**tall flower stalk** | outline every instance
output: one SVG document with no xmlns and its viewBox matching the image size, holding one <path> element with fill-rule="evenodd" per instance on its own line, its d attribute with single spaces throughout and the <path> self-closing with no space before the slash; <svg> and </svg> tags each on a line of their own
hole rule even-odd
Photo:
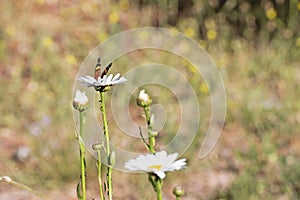
<svg viewBox="0 0 300 200">
<path fill-rule="evenodd" d="M 131 171 L 143 171 L 148 173 L 148 178 L 153 187 L 153 188 L 156 193 L 157 200 L 162 200 L 162 190 L 163 180 L 166 176 L 165 172 L 171 172 L 171 171 L 184 169 L 186 165 L 186 158 L 175 161 L 179 153 L 175 153 L 167 155 L 166 151 L 162 151 L 156 152 L 155 147 L 155 138 L 158 134 L 158 132 L 153 131 L 152 127 L 154 118 L 150 111 L 150 107 L 152 100 L 147 93 L 143 90 L 141 90 L 137 99 L 138 106 L 143 107 L 145 113 L 145 117 L 147 122 L 148 144 L 144 138 L 140 127 L 140 131 L 141 139 L 148 149 L 151 154 L 141 155 L 135 159 L 131 159 L 125 163 L 124 167 Z M 176 198 L 179 199 L 182 194 L 176 194 Z"/>
<path fill-rule="evenodd" d="M 104 130 L 105 139 L 106 149 L 105 147 L 107 158 L 108 167 L 107 170 L 107 180 L 108 194 L 109 200 L 112 200 L 112 167 L 110 163 L 111 152 L 110 147 L 110 140 L 107 121 L 106 115 L 105 102 L 105 98 L 104 91 L 100 91 L 100 107 L 102 118 Z"/>
<path fill-rule="evenodd" d="M 83 111 L 80 111 L 80 134 L 78 140 L 79 140 L 80 154 L 80 161 L 81 177 L 81 181 L 82 199 L 85 200 L 86 200 L 86 177 L 85 160 L 85 147 L 82 139 L 83 133 L 83 128 L 85 120 L 85 115 Z"/>
<path fill-rule="evenodd" d="M 157 132 L 154 132 L 152 128 L 153 119 L 153 115 L 151 115 L 150 108 L 151 102 L 152 104 L 152 100 L 149 96 L 145 91 L 146 90 L 141 90 L 137 99 L 137 104 L 142 107 L 143 107 L 147 124 L 148 140 L 148 144 L 146 144 L 148 147 L 148 149 L 151 154 L 155 154 L 155 137 L 157 136 Z M 162 200 L 162 186 L 163 182 L 161 178 L 154 173 L 149 173 L 149 177 L 148 178 L 152 185 L 157 196 L 157 200 Z"/>
<path fill-rule="evenodd" d="M 150 110 L 150 106 L 145 106 L 144 109 L 146 119 L 147 123 L 148 136 L 149 140 L 149 152 L 153 154 L 154 152 L 155 154 L 155 136 L 158 135 L 154 132 L 153 132 L 152 128 L 152 124 Z"/>
<path fill-rule="evenodd" d="M 107 163 L 107 195 L 109 200 L 112 200 L 113 189 L 112 186 L 112 168 L 114 164 L 115 160 L 115 153 L 111 152 L 110 145 L 110 140 L 107 121 L 105 105 L 105 92 L 109 90 L 110 86 L 118 84 L 122 84 L 127 82 L 127 79 L 125 77 L 121 77 L 119 73 L 115 75 L 112 74 L 108 75 L 107 74 L 113 63 L 110 63 L 101 73 L 101 60 L 102 59 L 98 58 L 97 63 L 95 67 L 95 72 L 94 77 L 88 75 L 80 77 L 78 80 L 84 84 L 89 87 L 94 87 L 95 90 L 100 93 L 100 108 L 104 131 L 105 139 L 105 148 Z M 102 192 L 101 169 L 101 158 L 99 157 L 97 162 L 98 176 L 100 188 L 100 193 L 101 199 L 105 198 Z M 98 157 L 101 154 L 100 149 L 98 149 Z"/>
<path fill-rule="evenodd" d="M 85 114 L 84 112 L 88 107 L 89 102 L 87 97 L 84 92 L 77 90 L 76 93 L 75 97 L 73 101 L 73 107 L 77 110 L 79 111 L 80 123 L 79 135 L 76 135 L 79 143 L 80 159 L 80 169 L 81 173 L 80 177 L 80 181 L 77 186 L 77 195 L 78 199 L 82 200 L 86 200 L 86 171 L 85 152 L 85 146 L 82 137 L 83 137 L 83 133 L 85 120 Z"/>
<path fill-rule="evenodd" d="M 157 136 L 157 132 L 154 132 L 152 129 L 153 118 L 154 118 L 152 114 L 151 116 L 150 110 L 150 106 L 152 102 L 152 100 L 149 96 L 145 91 L 146 90 L 141 90 L 137 99 L 137 104 L 144 109 L 146 121 L 147 123 L 148 142 L 146 145 L 150 153 L 153 154 L 155 153 L 155 137 Z M 142 135 L 143 134 L 141 134 L 144 144 L 145 142 L 145 141 Z"/>
<path fill-rule="evenodd" d="M 96 161 L 97 171 L 98 177 L 99 189 L 100 199 L 103 200 L 105 199 L 104 196 L 102 181 L 102 175 L 101 171 L 102 167 L 101 156 L 101 145 L 99 144 L 94 144 L 93 147 L 94 150 L 97 151 L 97 163 Z"/>
</svg>

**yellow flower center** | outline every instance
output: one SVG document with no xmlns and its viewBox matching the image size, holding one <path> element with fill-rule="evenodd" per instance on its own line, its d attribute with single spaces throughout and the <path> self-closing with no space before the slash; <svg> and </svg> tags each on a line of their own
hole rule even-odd
<svg viewBox="0 0 300 200">
<path fill-rule="evenodd" d="M 153 165 L 148 167 L 149 170 L 154 169 L 159 170 L 164 166 L 160 165 Z"/>
</svg>

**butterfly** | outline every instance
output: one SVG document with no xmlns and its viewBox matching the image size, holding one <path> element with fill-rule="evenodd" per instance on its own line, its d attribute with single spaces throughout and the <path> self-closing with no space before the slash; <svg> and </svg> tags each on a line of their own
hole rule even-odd
<svg viewBox="0 0 300 200">
<path fill-rule="evenodd" d="M 97 63 L 95 67 L 95 73 L 94 77 L 97 81 L 100 75 L 100 79 L 101 78 L 105 77 L 103 76 L 107 74 L 112 65 L 112 63 L 109 64 L 101 74 L 101 59 L 100 56 L 97 60 Z"/>
</svg>

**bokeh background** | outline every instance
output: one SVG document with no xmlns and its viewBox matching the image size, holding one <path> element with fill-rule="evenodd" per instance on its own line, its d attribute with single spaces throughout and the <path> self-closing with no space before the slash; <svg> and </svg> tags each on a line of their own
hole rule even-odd
<svg viewBox="0 0 300 200">
<path fill-rule="evenodd" d="M 300 198 L 300 137 L 299 133 L 300 117 L 300 2 L 296 0 L 264 0 L 260 1 L 240 0 L 211 0 L 207 1 L 185 0 L 141 0 L 85 1 L 81 0 L 63 1 L 54 0 L 12 1 L 1 0 L 0 5 L 0 120 L 0 175 L 7 175 L 37 190 L 53 199 L 77 199 L 75 190 L 79 176 L 79 154 L 74 132 L 74 127 L 71 103 L 73 93 L 72 89 L 79 66 L 88 53 L 98 44 L 116 33 L 134 28 L 151 26 L 169 28 L 182 32 L 196 41 L 204 47 L 216 63 L 223 77 L 227 95 L 227 116 L 223 132 L 217 146 L 207 158 L 199 160 L 197 155 L 205 132 L 205 124 L 209 119 L 209 113 L 200 127 L 198 136 L 193 144 L 183 156 L 188 157 L 189 161 L 188 168 L 184 171 L 169 174 L 164 183 L 164 194 L 167 199 L 173 199 L 172 192 L 173 186 L 182 185 L 188 194 L 182 199 L 274 199 L 283 200 Z M 114 199 L 153 199 L 154 195 L 145 175 L 114 172 Z M 182 67 L 183 72 L 190 80 L 202 105 L 209 103 L 208 89 L 202 80 L 193 80 L 193 67 Z M 95 160 L 91 155 L 87 157 L 88 174 L 88 194 L 90 199 L 98 199 Z M 0 182 L 0 199 L 36 199 L 32 195 Z M 148 87 L 155 100 L 168 102 L 163 89 Z M 130 106 L 133 117 L 140 122 L 140 110 L 135 106 L 134 97 Z M 174 127 L 170 123 L 164 129 L 163 135 L 169 140 Z M 119 65 L 135 65 L 134 60 L 119 59 Z M 155 55 L 150 51 L 144 53 L 145 57 Z M 114 130 L 113 117 L 110 124 Z M 163 136 L 160 142 L 164 142 Z"/>
</svg>

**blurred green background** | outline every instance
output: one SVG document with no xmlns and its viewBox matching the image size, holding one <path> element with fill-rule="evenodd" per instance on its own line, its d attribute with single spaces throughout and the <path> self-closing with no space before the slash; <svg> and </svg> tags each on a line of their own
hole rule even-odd
<svg viewBox="0 0 300 200">
<path fill-rule="evenodd" d="M 0 110 L 1 114 L 0 127 L 0 175 L 8 175 L 17 180 L 37 189 L 53 198 L 75 199 L 75 189 L 79 175 L 79 163 L 77 142 L 74 135 L 74 127 L 71 104 L 72 100 L 72 89 L 76 74 L 82 61 L 96 45 L 115 34 L 128 29 L 148 26 L 163 27 L 180 31 L 192 38 L 204 47 L 216 63 L 223 77 L 227 95 L 227 115 L 224 130 L 214 151 L 205 160 L 198 160 L 197 156 L 204 130 L 199 129 L 199 137 L 184 155 L 189 158 L 189 167 L 184 171 L 169 175 L 164 184 L 165 196 L 171 198 L 172 188 L 177 185 L 183 185 L 187 194 L 184 199 L 300 199 L 300 138 L 299 134 L 300 112 L 300 2 L 295 0 L 264 0 L 260 1 L 240 0 L 213 0 L 207 1 L 185 0 L 143 0 L 85 1 L 81 0 L 63 1 L 54 0 L 14 1 L 1 0 L 0 5 Z M 153 193 L 146 176 L 136 174 L 132 175 L 119 172 L 114 174 L 115 186 L 115 199 L 153 199 Z M 97 197 L 97 186 L 95 161 L 90 155 L 88 159 L 89 197 Z M 190 79 L 200 100 L 204 104 L 209 96 L 206 86 L 202 81 L 194 81 Z M 1 183 L 0 194 L 16 190 Z M 193 71 L 186 69 L 186 76 L 193 76 Z M 165 127 L 166 135 L 173 127 Z M 133 101 L 132 108 L 140 114 Z"/>
</svg>

